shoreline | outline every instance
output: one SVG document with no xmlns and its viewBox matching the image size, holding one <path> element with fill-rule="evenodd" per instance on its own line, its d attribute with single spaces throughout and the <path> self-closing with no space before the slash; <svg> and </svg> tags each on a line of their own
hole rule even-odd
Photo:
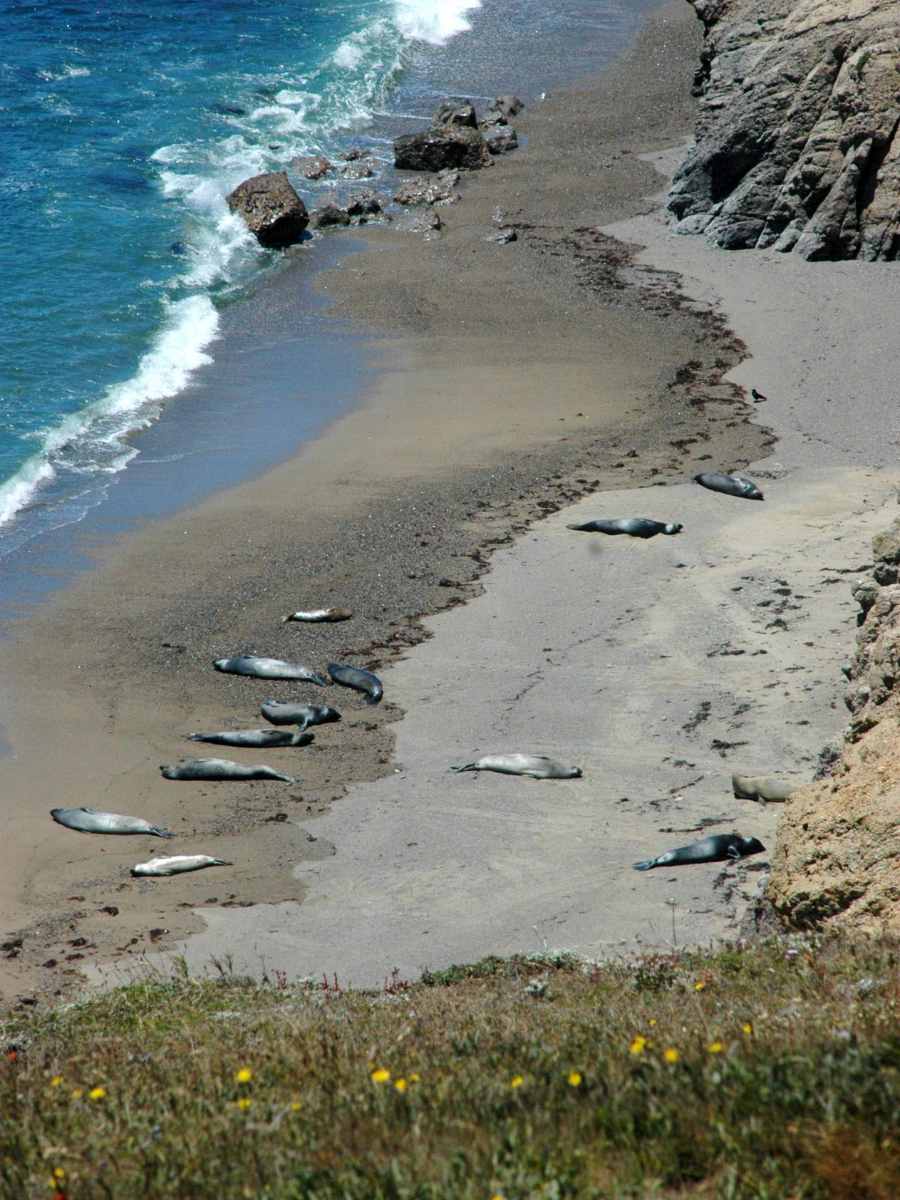
<svg viewBox="0 0 900 1200">
<path fill-rule="evenodd" d="M 295 759 L 304 790 L 292 793 L 276 785 L 174 785 L 160 782 L 154 766 L 189 752 L 179 735 L 189 729 L 255 724 L 254 705 L 266 695 L 297 695 L 296 689 L 225 679 L 209 670 L 212 657 L 248 650 L 323 661 L 336 655 L 377 666 L 422 637 L 420 615 L 461 603 L 476 590 L 491 547 L 508 543 L 532 521 L 593 490 L 680 477 L 713 450 L 736 467 L 764 451 L 766 435 L 743 424 L 746 408 L 721 374 L 741 354 L 718 319 L 651 288 L 621 287 L 621 251 L 586 225 L 584 171 L 552 172 L 576 146 L 596 146 L 597 120 L 609 159 L 598 178 L 591 159 L 592 211 L 603 218 L 640 211 L 654 171 L 634 153 L 675 139 L 679 102 L 659 109 L 665 88 L 683 97 L 693 64 L 684 47 L 698 41 L 692 17 L 671 4 L 649 21 L 636 49 L 591 88 L 559 96 L 522 124 L 532 139 L 519 159 L 484 173 L 449 214 L 447 237 L 399 256 L 388 233 L 357 270 L 326 281 L 330 295 L 370 320 L 380 270 L 395 302 L 381 316 L 402 333 L 378 344 L 394 356 L 373 396 L 285 465 L 116 544 L 98 568 L 50 604 L 6 655 L 21 703 L 10 733 L 18 756 L 8 769 L 17 820 L 7 828 L 4 912 L 24 943 L 9 970 L 7 997 L 28 989 L 64 992 L 90 963 L 118 953 L 133 957 L 202 926 L 194 908 L 251 905 L 302 897 L 295 864 L 332 856 L 308 825 L 354 784 L 390 773 L 396 705 L 365 711 L 348 702 L 343 724 L 318 731 L 316 745 Z M 124 868 L 146 852 L 51 829 L 46 812 L 64 794 L 67 801 L 151 816 L 179 832 L 179 852 L 227 852 L 242 864 L 239 876 L 200 873 L 171 885 L 129 882 Z M 471 261 L 493 207 L 515 196 L 523 255 L 494 245 L 454 281 L 446 267 Z M 291 606 L 348 602 L 364 616 L 347 627 L 296 632 L 274 624 Z M 637 137 L 631 124 L 613 141 L 611 105 L 631 121 L 635 95 L 643 92 L 648 112 Z M 423 312 L 420 297 L 442 279 L 440 303 Z M 659 59 L 674 39 L 680 51 L 663 58 L 678 79 L 659 77 Z M 556 228 L 535 230 L 547 210 L 563 213 Z M 560 131 L 551 153 L 533 129 Z M 50 710 L 56 723 L 51 747 L 41 724 Z"/>
</svg>

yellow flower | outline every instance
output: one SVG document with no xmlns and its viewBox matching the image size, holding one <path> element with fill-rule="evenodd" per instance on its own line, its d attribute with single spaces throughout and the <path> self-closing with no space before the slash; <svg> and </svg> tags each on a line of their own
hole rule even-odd
<svg viewBox="0 0 900 1200">
<path fill-rule="evenodd" d="M 577 1087 L 581 1085 L 582 1081 L 582 1076 L 578 1071 L 573 1071 L 568 1074 L 567 1081 L 570 1086 Z"/>
<path fill-rule="evenodd" d="M 708 1049 L 711 1054 L 721 1054 L 724 1050 L 724 1045 L 719 1041 L 715 1041 L 709 1045 Z"/>
<path fill-rule="evenodd" d="M 753 1025 L 749 1022 L 747 1022 L 742 1025 L 742 1030 L 744 1034 L 749 1036 L 753 1034 Z"/>
<path fill-rule="evenodd" d="M 630 1044 L 629 1050 L 632 1055 L 638 1055 L 642 1054 L 647 1044 L 647 1039 L 640 1035 L 636 1035 Z"/>
<path fill-rule="evenodd" d="M 491 1196 L 490 1200 L 504 1200 L 504 1197 L 499 1193 L 495 1193 Z"/>
<path fill-rule="evenodd" d="M 240 1084 L 244 1084 L 249 1083 L 252 1079 L 252 1070 L 247 1067 L 243 1067 L 236 1072 L 235 1077 L 235 1081 Z"/>
<path fill-rule="evenodd" d="M 394 1086 L 397 1091 L 401 1093 L 405 1092 L 407 1088 L 407 1081 L 403 1078 L 399 1078 L 395 1081 Z"/>
<path fill-rule="evenodd" d="M 669 1047 L 664 1052 L 663 1057 L 667 1063 L 674 1064 L 678 1062 L 680 1057 L 679 1051 L 675 1048 Z"/>
<path fill-rule="evenodd" d="M 302 1103 L 298 1101 L 291 1102 L 291 1111 L 296 1113 L 300 1111 L 302 1107 Z"/>
<path fill-rule="evenodd" d="M 53 1173 L 53 1175 L 56 1180 L 62 1180 L 65 1178 L 66 1174 L 65 1170 L 61 1167 L 55 1167 Z"/>
<path fill-rule="evenodd" d="M 107 1096 L 106 1089 L 101 1086 L 98 1086 L 88 1091 L 88 1098 L 94 1101 L 101 1100 Z"/>
<path fill-rule="evenodd" d="M 694 985 L 695 991 L 701 991 L 705 989 L 706 985 L 705 981 L 701 980 L 697 980 Z"/>
<path fill-rule="evenodd" d="M 520 1087 L 524 1084 L 524 1077 L 521 1075 L 514 1075 L 510 1081 L 510 1086 L 512 1089 L 516 1089 Z"/>
<path fill-rule="evenodd" d="M 60 1075 L 54 1075 L 50 1081 L 49 1086 L 55 1088 L 59 1087 L 63 1081 L 63 1077 Z"/>
<path fill-rule="evenodd" d="M 71 1097 L 74 1101 L 80 1099 L 83 1095 L 83 1089 L 79 1088 L 75 1088 L 71 1093 Z"/>
<path fill-rule="evenodd" d="M 371 1076 L 372 1081 L 376 1083 L 387 1083 L 390 1079 L 390 1072 L 384 1068 L 379 1068 L 372 1071 Z"/>
<path fill-rule="evenodd" d="M 248 1110 L 252 1104 L 252 1099 L 248 1097 L 241 1097 L 235 1102 L 239 1110 L 244 1111 Z"/>
<path fill-rule="evenodd" d="M 416 1083 L 420 1081 L 420 1075 L 414 1072 L 410 1074 L 408 1078 L 410 1083 Z"/>
<path fill-rule="evenodd" d="M 657 1022 L 658 1021 L 654 1018 L 650 1018 L 648 1023 L 650 1027 L 652 1027 L 656 1026 Z"/>
</svg>

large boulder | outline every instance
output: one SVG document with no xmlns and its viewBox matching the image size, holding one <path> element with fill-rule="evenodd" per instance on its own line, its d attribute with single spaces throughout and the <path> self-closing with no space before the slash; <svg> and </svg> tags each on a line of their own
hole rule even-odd
<svg viewBox="0 0 900 1200">
<path fill-rule="evenodd" d="M 491 155 L 482 135 L 477 129 L 456 126 L 428 130 L 399 137 L 394 141 L 395 167 L 399 169 L 435 172 L 448 168 L 477 169 L 491 164 Z"/>
<path fill-rule="evenodd" d="M 700 96 L 695 145 L 674 179 L 668 204 L 682 232 L 703 232 L 716 244 L 731 249 L 770 247 L 811 259 L 895 259 L 900 257 L 900 92 L 897 65 L 900 58 L 900 0 L 689 0 L 704 25 L 706 36 L 694 88 Z"/>
<path fill-rule="evenodd" d="M 289 181 L 285 172 L 271 172 L 252 177 L 239 184 L 226 198 L 229 208 L 242 216 L 251 232 L 255 235 L 260 244 L 268 248 L 281 248 L 298 241 L 307 227 L 309 219 L 305 205 Z"/>
</svg>

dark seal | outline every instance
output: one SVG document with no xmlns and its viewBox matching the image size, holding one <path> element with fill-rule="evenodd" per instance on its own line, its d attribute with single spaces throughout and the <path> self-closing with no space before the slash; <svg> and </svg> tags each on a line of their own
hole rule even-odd
<svg viewBox="0 0 900 1200">
<path fill-rule="evenodd" d="M 633 864 L 635 870 L 644 871 L 659 867 L 676 866 L 723 861 L 736 861 L 744 857 L 765 851 L 763 844 L 754 837 L 745 837 L 736 833 L 722 835 L 714 835 L 688 845 L 670 850 L 656 857 Z"/>
<path fill-rule="evenodd" d="M 337 684 L 362 692 L 366 695 L 366 703 L 372 705 L 379 703 L 383 696 L 383 684 L 372 672 L 346 665 L 330 663 L 327 669 L 332 680 Z"/>
<path fill-rule="evenodd" d="M 644 539 L 651 538 L 659 534 L 674 535 L 684 530 L 681 523 L 665 523 L 642 517 L 632 517 L 634 518 L 598 519 L 579 524 L 570 524 L 566 527 L 571 530 L 589 532 L 598 532 L 614 536 L 624 534 Z"/>
<path fill-rule="evenodd" d="M 725 494 L 747 499 L 762 501 L 765 497 L 755 483 L 745 476 L 714 473 L 701 473 L 694 476 L 695 482 L 708 489 Z"/>
</svg>

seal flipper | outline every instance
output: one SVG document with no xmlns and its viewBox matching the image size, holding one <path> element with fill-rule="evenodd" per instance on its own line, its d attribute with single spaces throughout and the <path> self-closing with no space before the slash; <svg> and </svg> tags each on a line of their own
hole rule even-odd
<svg viewBox="0 0 900 1200">
<path fill-rule="evenodd" d="M 656 859 L 650 859 L 648 860 L 644 860 L 633 864 L 633 869 L 640 871 L 646 871 L 656 866 Z"/>
<path fill-rule="evenodd" d="M 463 765 L 451 765 L 450 770 L 457 773 L 468 771 L 473 771 L 477 770 L 476 762 L 471 762 Z"/>
<path fill-rule="evenodd" d="M 151 825 L 148 831 L 149 834 L 166 839 L 170 839 L 175 838 L 175 834 L 161 827 L 155 825 Z"/>
</svg>

